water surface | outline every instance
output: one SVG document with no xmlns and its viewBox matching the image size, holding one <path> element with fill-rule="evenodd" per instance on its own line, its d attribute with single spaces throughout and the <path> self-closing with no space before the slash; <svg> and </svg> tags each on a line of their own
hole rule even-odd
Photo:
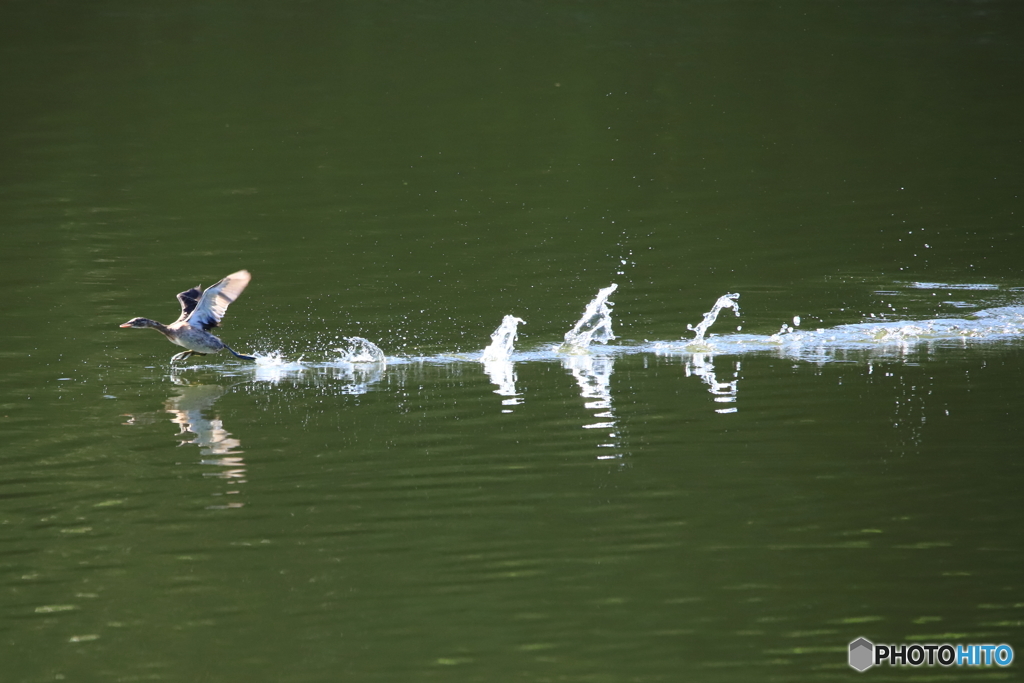
<svg viewBox="0 0 1024 683">
<path fill-rule="evenodd" d="M 497 681 L 833 680 L 856 676 L 845 660 L 850 640 L 1003 643 L 1022 649 L 1020 392 L 1024 371 L 1021 205 L 1022 11 L 1015 2 L 782 3 L 384 3 L 5 3 L 0 11 L 0 211 L 0 281 L 6 324 L 0 343 L 0 625 L 6 680 Z M 254 281 L 230 310 L 220 334 L 236 351 L 261 355 L 256 365 L 217 356 L 169 365 L 174 348 L 155 333 L 116 327 L 137 314 L 170 323 L 178 313 L 173 294 L 246 267 Z M 614 284 L 613 339 L 576 354 L 554 350 L 599 290 Z M 508 362 L 479 362 L 504 315 L 525 319 Z M 724 293 L 740 293 L 741 318 L 726 309 L 698 348 L 689 331 Z M 337 350 L 355 335 L 380 346 L 386 363 L 346 364 Z M 878 680 L 956 679 L 962 670 L 872 670 Z M 1015 667 L 971 672 L 982 679 L 1014 678 Z"/>
</svg>

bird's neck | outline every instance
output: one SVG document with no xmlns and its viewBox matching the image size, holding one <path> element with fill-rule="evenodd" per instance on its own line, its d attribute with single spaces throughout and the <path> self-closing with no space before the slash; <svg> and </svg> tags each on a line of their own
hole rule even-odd
<svg viewBox="0 0 1024 683">
<path fill-rule="evenodd" d="M 147 319 L 143 319 L 145 326 L 151 328 L 155 329 L 160 332 L 166 336 L 170 336 L 171 332 L 168 326 L 166 326 L 159 322 L 153 320 Z"/>
</svg>

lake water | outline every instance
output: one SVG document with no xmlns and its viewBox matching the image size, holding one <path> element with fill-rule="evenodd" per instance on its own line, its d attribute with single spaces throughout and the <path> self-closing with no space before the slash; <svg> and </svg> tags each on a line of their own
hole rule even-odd
<svg viewBox="0 0 1024 683">
<path fill-rule="evenodd" d="M 0 634 L 4 681 L 789 681 L 850 679 L 849 642 L 1004 643 L 1024 649 L 1024 463 L 1020 425 L 1024 379 L 1024 146 L 1024 9 L 1018 2 L 986 2 L 293 3 L 9 2 L 0 6 L 0 282 L 6 326 L 0 341 Z M 118 329 L 131 316 L 174 321 L 176 293 L 244 268 L 254 275 L 217 334 L 256 363 L 218 355 L 170 364 L 178 349 L 151 331 Z M 613 341 L 574 351 L 556 348 L 599 290 L 611 286 Z M 1013 680 L 1021 665 L 1006 667 L 873 669 L 874 680 Z M 506 314 L 524 319 L 510 359 L 483 364 L 480 354 Z M 739 293 L 740 318 L 724 309 L 699 347 L 690 331 L 725 293 Z M 351 336 L 379 346 L 384 363 L 343 362 Z"/>
</svg>

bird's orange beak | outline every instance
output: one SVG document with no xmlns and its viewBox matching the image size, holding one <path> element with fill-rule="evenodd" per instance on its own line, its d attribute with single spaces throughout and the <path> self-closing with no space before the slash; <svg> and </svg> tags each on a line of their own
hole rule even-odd
<svg viewBox="0 0 1024 683">
<path fill-rule="evenodd" d="M 118 326 L 121 328 L 126 328 L 131 327 L 131 324 L 129 323 L 125 323 Z"/>
</svg>

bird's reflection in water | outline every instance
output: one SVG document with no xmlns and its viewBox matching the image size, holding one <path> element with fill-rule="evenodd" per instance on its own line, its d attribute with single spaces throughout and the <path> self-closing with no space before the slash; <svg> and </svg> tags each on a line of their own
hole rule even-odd
<svg viewBox="0 0 1024 683">
<path fill-rule="evenodd" d="M 609 442 L 598 444 L 600 448 L 613 449 L 606 454 L 598 456 L 598 460 L 623 458 L 616 416 L 613 409 L 610 382 L 615 360 L 611 357 L 598 357 L 588 354 L 575 354 L 562 357 L 563 368 L 568 369 L 579 384 L 581 395 L 584 399 L 594 399 L 585 401 L 584 408 L 595 411 L 593 416 L 601 421 L 582 426 L 587 429 L 608 430 Z"/>
<path fill-rule="evenodd" d="M 213 415 L 207 418 L 213 405 L 225 392 L 225 388 L 218 385 L 190 385 L 176 375 L 171 378 L 177 386 L 178 393 L 165 401 L 165 410 L 173 416 L 171 421 L 179 426 L 178 437 L 190 434 L 195 438 L 179 440 L 179 446 L 194 445 L 199 447 L 201 456 L 210 456 L 200 460 L 201 464 L 222 468 L 217 471 L 204 473 L 204 477 L 214 477 L 224 479 L 232 486 L 246 482 L 246 467 L 240 451 L 241 442 L 228 432 L 219 416 Z M 240 501 L 208 507 L 212 508 L 234 508 L 244 506 Z M 235 489 L 213 495 L 236 495 L 240 492 Z"/>
</svg>

